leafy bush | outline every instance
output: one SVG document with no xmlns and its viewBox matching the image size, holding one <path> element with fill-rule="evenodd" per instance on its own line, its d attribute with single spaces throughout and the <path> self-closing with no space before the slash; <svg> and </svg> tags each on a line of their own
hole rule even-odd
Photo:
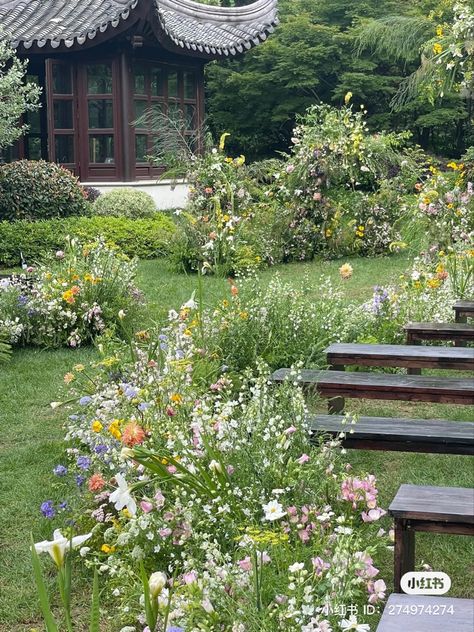
<svg viewBox="0 0 474 632">
<path fill-rule="evenodd" d="M 103 194 L 95 201 L 93 209 L 94 214 L 105 216 L 126 217 L 131 219 L 146 218 L 153 217 L 157 212 L 157 208 L 152 196 L 143 191 L 129 187 L 125 187 L 112 190 Z"/>
<path fill-rule="evenodd" d="M 0 222 L 0 264 L 7 266 L 15 266 L 21 264 L 21 254 L 28 263 L 33 263 L 39 260 L 45 252 L 62 249 L 65 234 L 86 241 L 90 241 L 102 236 L 107 243 L 112 243 L 118 246 L 124 254 L 141 258 L 152 258 L 166 254 L 175 229 L 173 222 L 166 214 L 158 213 L 151 219 L 133 219 L 110 217 L 86 217 L 57 220 L 38 221 L 33 224 L 27 221 L 7 222 Z"/>
<path fill-rule="evenodd" d="M 173 242 L 172 256 L 175 266 L 179 269 L 208 271 L 223 276 L 242 270 L 259 267 L 262 263 L 275 261 L 277 257 L 273 247 L 275 243 L 273 229 L 279 223 L 275 206 L 266 199 L 261 184 L 255 176 L 257 172 L 245 166 L 245 156 L 234 158 L 225 155 L 224 146 L 227 133 L 220 138 L 219 148 L 215 147 L 202 156 L 194 157 L 188 177 L 190 184 L 190 201 L 185 212 L 178 218 L 178 231 Z M 269 171 L 265 168 L 260 173 Z"/>
<path fill-rule="evenodd" d="M 320 253 L 335 256 L 351 253 L 374 255 L 386 252 L 392 242 L 399 239 L 396 225 L 400 217 L 401 195 L 411 192 L 421 172 L 424 156 L 419 150 L 406 148 L 407 134 L 370 134 L 364 119 L 365 111 L 356 112 L 347 105 L 340 109 L 324 105 L 317 105 L 308 109 L 304 117 L 300 117 L 293 134 L 293 146 L 285 168 L 278 174 L 273 191 L 280 203 L 287 225 L 284 238 L 286 259 L 309 259 Z"/>
<path fill-rule="evenodd" d="M 34 220 L 66 217 L 84 214 L 87 208 L 84 192 L 75 176 L 70 172 L 54 163 L 41 160 L 37 161 L 21 160 L 0 166 L 0 220 Z"/>
<path fill-rule="evenodd" d="M 0 286 L 0 335 L 10 343 L 38 345 L 44 347 L 70 346 L 74 348 L 89 342 L 108 331 L 123 336 L 127 336 L 136 319 L 142 297 L 140 292 L 134 285 L 136 265 L 123 255 L 100 241 L 82 246 L 76 239 L 67 239 L 65 250 L 58 251 L 35 270 L 32 278 L 28 279 L 23 276 L 14 277 Z"/>
</svg>

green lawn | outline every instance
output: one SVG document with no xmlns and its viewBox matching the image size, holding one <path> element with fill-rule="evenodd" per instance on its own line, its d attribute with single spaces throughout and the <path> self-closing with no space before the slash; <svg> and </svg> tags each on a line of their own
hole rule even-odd
<svg viewBox="0 0 474 632">
<path fill-rule="evenodd" d="M 58 398 L 63 376 L 75 363 L 85 362 L 94 357 L 94 349 L 50 351 L 27 350 L 15 351 L 12 362 L 0 368 L 0 632 L 29 632 L 34 626 L 42 630 L 30 568 L 28 545 L 32 530 L 36 539 L 51 538 L 51 523 L 40 516 L 39 507 L 44 499 L 62 500 L 56 487 L 51 472 L 62 456 L 62 425 L 65 413 L 60 409 L 53 411 L 48 404 Z M 351 451 L 348 456 L 356 469 L 374 473 L 379 480 L 383 507 L 387 506 L 401 482 L 454 486 L 473 486 L 474 470 L 468 457 Z M 417 560 L 449 573 L 453 582 L 452 596 L 473 596 L 473 541 L 468 538 L 419 534 Z M 197 286 L 197 277 L 171 273 L 163 261 L 147 261 L 140 264 L 139 281 L 149 301 L 149 316 L 156 321 L 163 320 L 170 308 L 175 308 L 188 299 Z M 353 259 L 354 275 L 344 286 L 348 298 L 366 299 L 374 285 L 397 279 L 408 264 L 405 257 L 394 257 L 389 259 Z M 363 402 L 363 412 L 368 414 L 450 418 L 454 420 L 472 420 L 472 412 L 462 407 L 420 404 Z M 317 279 L 323 273 L 337 278 L 340 261 L 287 265 L 265 271 L 260 276 L 265 284 L 278 270 L 285 280 L 299 280 L 306 273 Z M 211 305 L 229 292 L 228 281 L 204 277 L 205 304 Z M 391 551 L 387 551 L 383 566 L 383 577 L 390 580 L 392 573 Z M 350 409 L 362 411 L 361 402 L 350 402 Z"/>
</svg>

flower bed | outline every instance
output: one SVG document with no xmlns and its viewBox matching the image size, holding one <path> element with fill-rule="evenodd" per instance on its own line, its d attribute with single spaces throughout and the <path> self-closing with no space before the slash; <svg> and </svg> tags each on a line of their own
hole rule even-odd
<svg viewBox="0 0 474 632">
<path fill-rule="evenodd" d="M 238 384 L 216 368 L 220 364 L 199 345 L 199 312 L 193 299 L 176 312 L 170 312 L 169 323 L 157 338 L 138 331 L 133 360 L 125 360 L 124 350 L 107 355 L 93 367 L 76 366 L 65 378 L 79 404 L 68 420 L 69 462 L 54 469 L 63 482 L 72 477 L 82 493 L 72 510 L 78 533 L 92 533 L 80 553 L 89 566 L 97 567 L 114 622 L 128 630 L 225 630 L 253 632 L 277 630 L 328 631 L 357 623 L 360 630 L 370 630 L 370 618 L 386 589 L 373 560 L 389 541 L 377 522 L 386 512 L 378 506 L 375 477 L 353 472 L 337 443 L 311 445 L 305 419 L 306 408 L 301 390 L 290 382 L 277 389 L 267 381 L 268 368 L 260 364 L 255 374 L 241 374 Z M 49 519 L 64 509 L 47 500 L 41 509 Z M 347 604 L 355 604 L 359 614 L 346 614 Z M 145 607 L 143 577 L 146 597 L 154 607 Z"/>
<path fill-rule="evenodd" d="M 57 347 L 65 345 L 74 348 L 91 341 L 97 336 L 113 332 L 125 336 L 131 324 L 135 321 L 142 298 L 140 291 L 134 285 L 136 264 L 100 241 L 82 246 L 75 239 L 67 241 L 65 250 L 57 251 L 55 256 L 37 267 L 28 268 L 25 274 L 2 280 L 0 286 L 0 334 L 13 344 L 31 344 L 47 347 Z"/>
</svg>

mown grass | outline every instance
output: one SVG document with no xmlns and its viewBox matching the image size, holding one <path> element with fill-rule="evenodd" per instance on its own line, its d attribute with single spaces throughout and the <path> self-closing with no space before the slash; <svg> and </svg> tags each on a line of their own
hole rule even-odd
<svg viewBox="0 0 474 632">
<path fill-rule="evenodd" d="M 31 531 L 37 540 L 51 537 L 52 524 L 40 516 L 39 506 L 46 499 L 61 500 L 51 470 L 62 459 L 64 411 L 51 409 L 50 402 L 57 399 L 63 376 L 75 363 L 86 362 L 95 356 L 95 349 L 42 351 L 28 349 L 16 351 L 11 362 L 0 367 L 0 632 L 28 632 L 33 628 L 42 629 L 31 570 L 28 546 Z M 401 483 L 410 483 L 468 487 L 474 485 L 474 472 L 470 457 L 351 451 L 347 455 L 355 470 L 375 473 L 379 481 L 382 506 L 387 507 Z M 417 534 L 417 563 L 426 563 L 449 574 L 453 582 L 451 596 L 473 596 L 473 542 L 467 537 L 441 536 Z M 164 319 L 169 309 L 178 307 L 198 288 L 197 276 L 187 276 L 170 271 L 165 261 L 141 261 L 139 268 L 139 284 L 147 296 L 149 318 L 158 322 Z M 397 279 L 408 263 L 404 256 L 373 260 L 353 258 L 350 262 L 354 268 L 354 276 L 344 286 L 348 299 L 364 299 L 370 296 L 373 286 Z M 472 420 L 472 413 L 466 407 L 407 403 L 351 401 L 347 408 L 363 413 L 383 416 L 442 417 L 457 420 Z M 316 280 L 323 273 L 337 279 L 340 261 L 285 265 L 262 272 L 259 279 L 266 284 L 276 272 L 286 280 L 300 281 L 305 273 Z M 203 277 L 204 303 L 211 305 L 220 300 L 229 292 L 228 280 Z M 388 551 L 382 563 L 382 576 L 390 581 L 392 574 L 392 553 Z M 81 581 L 79 589 L 79 602 L 82 598 L 87 581 Z M 389 519 L 384 519 L 384 527 L 390 527 Z"/>
</svg>

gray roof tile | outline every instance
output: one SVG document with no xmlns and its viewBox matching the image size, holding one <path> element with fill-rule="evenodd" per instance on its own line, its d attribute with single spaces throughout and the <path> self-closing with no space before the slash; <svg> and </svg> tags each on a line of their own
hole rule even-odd
<svg viewBox="0 0 474 632">
<path fill-rule="evenodd" d="M 139 3 L 148 2 L 156 11 L 161 29 L 174 44 L 181 48 L 209 56 L 217 57 L 237 54 L 264 40 L 278 22 L 277 13 L 277 0 L 258 0 L 250 5 L 234 8 L 223 8 L 200 4 L 190 0 L 0 0 L 0 24 L 16 48 L 21 44 L 28 49 L 34 44 L 41 48 L 46 47 L 56 48 L 63 44 L 67 47 L 83 43 L 110 29 L 111 37 L 115 27 L 127 20 Z"/>
</svg>

